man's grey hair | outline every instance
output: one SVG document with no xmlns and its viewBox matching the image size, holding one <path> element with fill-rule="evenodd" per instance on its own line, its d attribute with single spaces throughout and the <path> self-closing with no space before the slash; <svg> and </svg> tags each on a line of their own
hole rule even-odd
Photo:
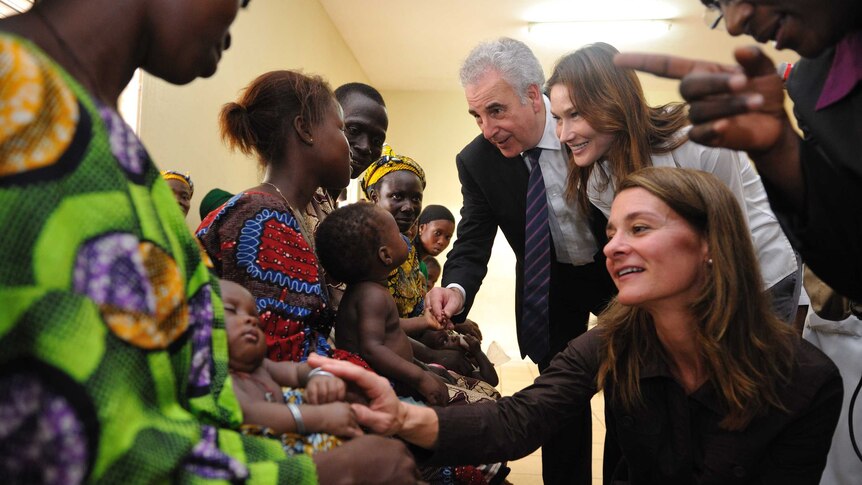
<svg viewBox="0 0 862 485">
<path fill-rule="evenodd" d="M 463 63 L 460 72 L 460 80 L 463 87 L 477 83 L 489 70 L 496 70 L 504 80 L 508 82 L 520 97 L 523 103 L 527 103 L 527 93 L 529 86 L 534 84 L 539 88 L 540 93 L 545 81 L 543 70 L 537 58 L 528 46 L 522 42 L 508 37 L 502 37 L 495 40 L 481 43 L 472 50 Z"/>
</svg>

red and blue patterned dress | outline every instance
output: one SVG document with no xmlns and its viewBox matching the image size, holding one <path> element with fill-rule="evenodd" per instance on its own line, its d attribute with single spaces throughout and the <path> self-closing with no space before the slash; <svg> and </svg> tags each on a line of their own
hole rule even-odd
<svg viewBox="0 0 862 485">
<path fill-rule="evenodd" d="M 220 276 L 244 286 L 254 295 L 268 345 L 268 358 L 277 361 L 304 361 L 311 351 L 331 357 L 333 351 L 326 340 L 334 323 L 334 315 L 329 306 L 323 276 L 313 249 L 303 236 L 298 222 L 284 200 L 277 196 L 257 191 L 240 192 L 203 220 L 196 233 Z"/>
</svg>

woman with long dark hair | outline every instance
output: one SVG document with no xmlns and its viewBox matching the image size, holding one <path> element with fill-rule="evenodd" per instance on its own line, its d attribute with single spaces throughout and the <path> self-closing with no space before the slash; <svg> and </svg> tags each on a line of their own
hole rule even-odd
<svg viewBox="0 0 862 485">
<path fill-rule="evenodd" d="M 570 172 L 567 195 L 582 211 L 592 204 L 608 215 L 619 182 L 629 174 L 643 167 L 662 166 L 698 169 L 714 174 L 731 189 L 741 207 L 757 252 L 759 266 L 764 280 L 763 289 L 770 294 L 777 315 L 789 324 L 795 320 L 801 288 L 801 267 L 768 202 L 763 184 L 744 152 L 702 146 L 687 140 L 688 120 L 685 105 L 676 103 L 655 107 L 647 105 L 640 83 L 634 71 L 615 67 L 612 59 L 618 51 L 607 43 L 595 43 L 561 57 L 548 81 L 552 112 L 557 122 L 557 134 L 570 151 Z"/>
<path fill-rule="evenodd" d="M 620 453 L 604 454 L 607 483 L 651 484 L 656 483 L 775 483 L 818 484 L 843 400 L 841 375 L 829 359 L 775 316 L 763 291 L 752 243 L 739 205 L 730 190 L 713 175 L 696 170 L 652 167 L 633 173 L 620 182 L 608 221 L 607 267 L 620 293 L 599 317 L 597 327 L 571 341 L 529 388 L 493 403 L 455 408 L 421 408 L 397 401 L 387 381 L 346 363 L 314 358 L 309 363 L 358 383 L 373 400 L 368 408 L 354 404 L 359 422 L 379 432 L 395 434 L 432 452 L 428 462 L 475 462 L 519 458 L 532 452 L 575 417 L 598 391 L 604 391 L 607 435 L 618 444 Z"/>
</svg>

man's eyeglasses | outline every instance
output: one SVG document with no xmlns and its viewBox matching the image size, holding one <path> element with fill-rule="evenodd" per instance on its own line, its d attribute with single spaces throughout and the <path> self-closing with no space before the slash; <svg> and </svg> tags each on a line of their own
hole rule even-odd
<svg viewBox="0 0 862 485">
<path fill-rule="evenodd" d="M 704 22 L 708 28 L 712 30 L 717 28 L 720 24 L 724 17 L 724 15 L 719 4 L 718 3 L 714 3 L 706 6 L 703 17 Z"/>
<path fill-rule="evenodd" d="M 703 16 L 704 22 L 710 29 L 717 29 L 721 24 L 721 22 L 724 18 L 724 9 L 729 6 L 739 3 L 744 0 L 710 0 L 712 1 L 704 2 L 706 5 L 705 11 Z"/>
</svg>

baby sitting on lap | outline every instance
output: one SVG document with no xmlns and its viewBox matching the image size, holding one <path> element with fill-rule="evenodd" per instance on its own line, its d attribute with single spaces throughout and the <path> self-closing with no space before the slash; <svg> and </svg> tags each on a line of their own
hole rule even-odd
<svg viewBox="0 0 862 485">
<path fill-rule="evenodd" d="M 352 438 L 362 434 L 350 405 L 345 401 L 346 388 L 343 381 L 320 369 L 311 369 L 306 363 L 276 362 L 266 358 L 266 343 L 264 334 L 259 327 L 260 322 L 253 297 L 244 287 L 227 280 L 220 280 L 228 341 L 229 367 L 234 391 L 242 409 L 244 425 L 258 425 L 245 427 L 243 431 L 280 437 L 288 453 L 298 453 L 320 451 L 331 448 L 341 442 L 334 436 Z M 305 387 L 304 393 L 297 389 L 281 389 Z"/>
</svg>

